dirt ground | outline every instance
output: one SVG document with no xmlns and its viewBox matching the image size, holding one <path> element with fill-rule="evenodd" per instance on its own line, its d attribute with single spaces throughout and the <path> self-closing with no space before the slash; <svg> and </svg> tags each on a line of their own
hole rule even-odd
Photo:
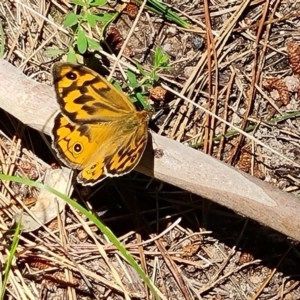
<svg viewBox="0 0 300 300">
<path fill-rule="evenodd" d="M 101 51 L 91 51 L 82 56 L 85 62 L 98 61 L 109 69 L 113 64 L 109 47 L 117 54 L 129 32 L 133 30 L 121 61 L 129 65 L 139 62 L 145 70 L 152 70 L 153 54 L 158 45 L 168 56 L 171 69 L 160 71 L 160 82 L 179 92 L 262 141 L 270 148 L 280 152 L 299 163 L 300 65 L 300 1 L 223 1 L 170 1 L 164 2 L 192 26 L 183 28 L 145 8 L 133 29 L 135 17 L 124 12 L 113 22 L 118 34 L 117 42 L 104 43 Z M 167 299 L 207 299 L 212 300 L 243 299 L 294 300 L 300 299 L 300 249 L 298 243 L 272 230 L 205 199 L 151 178 L 133 172 L 123 177 L 108 179 L 94 187 L 76 187 L 73 197 L 80 202 L 88 201 L 104 222 L 122 242 Z M 145 285 L 104 236 L 90 224 L 94 239 L 83 229 L 80 217 L 69 207 L 62 213 L 63 229 L 54 221 L 45 228 L 22 234 L 5 299 L 154 299 Z M 225 125 L 202 112 L 195 106 L 168 95 L 161 100 L 149 100 L 155 111 L 149 126 L 151 130 L 202 151 L 293 194 L 298 195 L 299 185 L 299 170 L 271 151 L 229 130 Z M 50 70 L 53 62 L 61 60 L 62 56 L 50 58 L 44 54 L 48 48 L 68 49 L 72 35 L 60 29 L 66 12 L 74 8 L 68 1 L 1 0 L 0 7 L 1 36 L 5 37 L 4 58 L 35 80 L 51 84 Z M 17 146 L 12 139 L 16 134 L 25 149 L 32 151 L 22 153 L 23 171 L 31 179 L 58 161 L 41 135 L 0 110 L 1 150 L 4 158 L 7 150 Z M 12 182 L 9 193 L 2 184 L 1 197 L 13 202 L 15 197 L 28 201 L 37 196 L 38 190 Z M 6 230 L 1 237 L 1 264 L 5 263 L 6 249 L 12 234 Z M 11 212 L 2 208 L 0 218 L 2 228 L 9 228 L 13 220 Z M 103 249 L 119 277 L 113 274 L 99 247 Z M 121 2 L 109 2 L 105 7 L 108 11 L 120 7 Z M 113 78 L 125 82 L 118 68 Z M 210 45 L 213 50 L 209 58 L 206 51 Z M 34 164 L 33 153 L 40 160 Z"/>
</svg>

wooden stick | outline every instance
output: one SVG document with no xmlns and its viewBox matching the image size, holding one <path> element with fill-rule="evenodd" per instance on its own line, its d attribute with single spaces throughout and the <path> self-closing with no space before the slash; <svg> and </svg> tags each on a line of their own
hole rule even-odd
<svg viewBox="0 0 300 300">
<path fill-rule="evenodd" d="M 281 191 L 267 183 L 242 172 L 198 151 L 167 138 L 152 133 L 148 146 L 142 159 L 136 170 L 140 172 L 209 199 L 272 228 L 293 238 L 300 241 L 300 201 L 292 195 Z M 16 117 L 25 124 L 46 134 L 50 133 L 53 124 L 52 120 L 58 108 L 53 88 L 36 82 L 28 78 L 17 69 L 4 60 L 0 58 L 0 107 Z"/>
</svg>

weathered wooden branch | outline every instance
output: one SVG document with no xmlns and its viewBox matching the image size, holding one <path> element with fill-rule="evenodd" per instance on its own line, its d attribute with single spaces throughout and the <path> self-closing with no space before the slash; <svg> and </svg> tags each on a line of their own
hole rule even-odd
<svg viewBox="0 0 300 300">
<path fill-rule="evenodd" d="M 155 134 L 151 134 L 152 138 L 139 165 L 136 170 L 140 172 L 199 195 L 218 203 L 300 241 L 300 202 L 297 198 L 274 187 L 269 184 L 231 167 L 211 157 L 172 140 Z M 24 75 L 17 69 L 4 60 L 0 58 L 0 107 L 8 112 L 29 126 L 44 133 L 49 135 L 52 125 L 52 120 L 57 110 L 54 90 L 47 85 L 38 83 Z M 162 155 L 155 155 L 152 149 L 159 150 Z"/>
</svg>

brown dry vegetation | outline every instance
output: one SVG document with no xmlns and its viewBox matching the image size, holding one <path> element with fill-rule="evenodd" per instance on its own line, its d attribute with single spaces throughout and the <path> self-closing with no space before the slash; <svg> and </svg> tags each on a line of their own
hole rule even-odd
<svg viewBox="0 0 300 300">
<path fill-rule="evenodd" d="M 134 19 L 123 13 L 114 23 L 124 40 L 132 29 L 123 60 L 129 66 L 136 60 L 146 69 L 151 69 L 154 48 L 159 45 L 170 57 L 171 70 L 161 73 L 161 83 L 179 92 L 262 141 L 268 146 L 299 162 L 299 129 L 300 95 L 298 82 L 300 58 L 297 42 L 300 46 L 300 1 L 234 1 L 169 1 L 167 3 L 193 26 L 188 29 L 181 28 L 144 9 L 136 26 L 132 27 Z M 79 200 L 89 201 L 107 225 L 120 239 L 167 299 L 207 299 L 214 300 L 237 299 L 300 299 L 299 267 L 300 263 L 299 246 L 277 233 L 200 197 L 133 172 L 128 176 L 108 180 L 92 188 L 77 187 L 74 197 Z M 144 284 L 103 235 L 68 206 L 59 219 L 36 231 L 22 234 L 8 286 L 6 299 L 152 299 Z M 163 101 L 154 102 L 155 109 L 163 113 L 150 124 L 151 129 L 161 134 L 199 149 L 289 192 L 299 193 L 299 170 L 267 149 L 236 133 L 224 136 L 228 129 L 224 124 L 205 114 L 194 105 L 167 96 Z M 68 1 L 2 0 L 0 4 L 0 18 L 5 38 L 5 59 L 20 69 L 27 75 L 41 82 L 51 83 L 50 70 L 54 60 L 46 57 L 43 52 L 50 47 L 67 48 L 71 36 L 62 27 L 62 21 L 67 11 L 72 8 Z M 50 164 L 58 162 L 41 136 L 1 110 L 0 127 L 1 132 L 0 155 L 2 164 L 9 162 L 9 167 L 5 171 L 36 180 L 41 177 Z M 37 198 L 38 190 L 18 184 L 1 182 L 1 241 L 0 262 L 4 265 L 12 234 L 8 229 L 12 224 L 16 206 L 20 206 L 19 201 L 28 206 Z M 105 46 L 100 53 L 109 68 L 115 61 Z M 271 122 L 275 118 L 290 112 L 294 113 L 286 119 Z M 83 222 L 91 227 L 90 233 L 83 229 Z M 94 60 L 94 53 L 89 53 L 85 60 Z M 118 68 L 114 77 L 123 80 Z M 212 49 L 211 57 L 206 54 L 208 48 Z M 10 139 L 17 135 L 17 142 Z"/>
</svg>

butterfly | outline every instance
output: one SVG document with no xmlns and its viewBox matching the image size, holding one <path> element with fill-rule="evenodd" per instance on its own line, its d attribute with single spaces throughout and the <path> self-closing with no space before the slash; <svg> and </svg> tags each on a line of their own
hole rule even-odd
<svg viewBox="0 0 300 300">
<path fill-rule="evenodd" d="M 69 167 L 80 171 L 76 180 L 83 185 L 93 185 L 108 177 L 121 176 L 134 169 L 140 160 L 147 144 L 149 115 L 147 111 L 137 111 L 135 107 L 127 97 L 103 77 L 94 71 L 82 65 L 69 63 L 55 63 L 52 69 L 53 83 L 60 110 L 55 117 L 52 133 L 52 145 L 61 161 Z"/>
</svg>

